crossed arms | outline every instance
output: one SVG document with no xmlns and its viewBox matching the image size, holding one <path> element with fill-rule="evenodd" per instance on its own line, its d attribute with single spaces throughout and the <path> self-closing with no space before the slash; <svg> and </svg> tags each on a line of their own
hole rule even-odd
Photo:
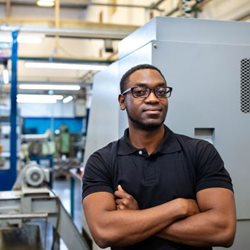
<svg viewBox="0 0 250 250">
<path fill-rule="evenodd" d="M 228 247 L 232 245 L 234 239 L 236 224 L 236 215 L 234 197 L 233 192 L 224 188 L 210 188 L 202 190 L 197 193 L 197 200 L 178 198 L 160 205 L 150 208 L 140 210 L 135 199 L 119 186 L 114 195 L 107 192 L 99 192 L 88 195 L 83 201 L 83 206 L 87 222 L 93 237 L 97 244 L 103 248 L 111 246 L 124 246 L 134 244 L 144 240 L 153 235 L 165 239 L 184 244 L 195 246 L 223 246 Z"/>
</svg>

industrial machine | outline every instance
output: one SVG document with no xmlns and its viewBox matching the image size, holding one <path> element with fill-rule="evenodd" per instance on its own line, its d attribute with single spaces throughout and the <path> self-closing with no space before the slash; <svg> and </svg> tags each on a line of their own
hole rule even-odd
<svg viewBox="0 0 250 250">
<path fill-rule="evenodd" d="M 1 105 L 1 102 L 0 105 L 0 143 L 1 147 L 0 154 L 0 179 L 4 179 L 5 181 L 1 181 L 0 186 L 0 190 L 10 190 L 16 178 L 17 167 L 13 170 L 11 167 L 11 157 L 12 159 L 11 150 L 11 131 L 10 116 L 11 118 L 10 112 L 11 114 L 10 107 L 7 105 Z M 18 161 L 20 156 L 18 152 L 20 152 L 20 134 L 21 120 L 19 116 L 16 119 L 16 124 L 15 128 L 16 136 L 15 141 L 17 149 L 17 151 L 15 157 L 17 162 L 17 166 L 19 162 Z"/>
<path fill-rule="evenodd" d="M 6 191 L 0 193 L 0 230 L 4 229 L 15 230 L 17 227 L 22 229 L 29 222 L 35 219 L 44 221 L 47 223 L 51 223 L 57 232 L 63 240 L 68 248 L 73 250 L 84 249 L 90 249 L 86 241 L 80 234 L 72 221 L 70 216 L 61 203 L 58 197 L 47 188 L 40 189 L 28 188 L 24 188 L 20 191 Z M 1 249 L 22 249 L 20 248 L 14 248 L 12 244 L 11 246 L 4 245 L 4 239 L 1 239 L 2 244 Z M 17 243 L 13 242 L 11 243 L 15 244 Z M 46 249 L 44 245 L 44 249 Z"/>
<path fill-rule="evenodd" d="M 52 180 L 51 176 L 52 164 L 46 165 L 37 164 L 42 160 L 48 160 L 45 156 L 29 154 L 29 157 L 23 157 L 23 162 L 19 166 L 17 178 L 13 186 L 11 191 L 0 192 L 0 249 L 4 250 L 7 249 L 19 250 L 24 249 L 26 250 L 33 249 L 41 250 L 58 249 L 57 245 L 60 238 L 63 240 L 68 249 L 90 249 L 86 239 L 80 233 L 76 227 L 71 217 L 63 206 L 58 196 L 53 193 L 51 189 Z M 46 133 L 41 135 L 23 135 L 21 139 L 29 145 L 34 142 L 42 142 L 45 146 L 50 134 Z M 30 147 L 24 150 L 22 146 L 22 155 L 26 155 L 24 151 L 28 151 Z M 51 235 L 54 241 L 50 242 L 46 238 L 51 239 Z M 29 160 L 34 158 L 34 162 Z M 50 152 L 47 148 L 46 152 Z M 34 148 L 32 152 L 36 152 Z"/>
<path fill-rule="evenodd" d="M 50 224 L 53 227 L 55 234 L 62 238 L 66 246 L 71 250 L 77 250 L 81 249 L 86 250 L 90 249 L 90 248 L 86 240 L 79 232 L 68 213 L 65 209 L 60 200 L 49 188 L 44 185 L 44 182 L 49 182 L 49 169 L 42 168 L 35 162 L 30 162 L 21 170 L 12 191 L 8 191 L 0 192 L 0 248 L 4 250 L 7 249 L 26 249 L 24 250 L 33 249 L 58 249 L 54 247 L 54 243 L 49 247 L 45 240 L 37 240 L 41 230 L 36 234 L 33 233 L 35 224 L 31 221 L 40 222 L 44 222 L 46 229 Z M 42 238 L 46 239 L 47 230 L 44 230 L 44 234 Z M 28 239 L 26 244 L 24 239 Z M 31 239 L 33 235 L 35 239 Z M 39 241 L 41 244 L 37 245 Z"/>
<path fill-rule="evenodd" d="M 10 149 L 10 128 L 11 130 L 10 123 L 10 108 L 6 106 L 0 104 L 0 138 L 2 149 L 1 155 L 3 160 L 5 161 L 1 167 L 0 168 L 1 170 L 10 168 L 9 167 Z M 20 119 L 18 119 L 18 123 L 16 127 L 17 137 L 17 143 L 18 151 L 20 148 Z"/>
<path fill-rule="evenodd" d="M 167 80 L 169 86 L 173 87 L 173 93 L 169 102 L 169 110 L 165 123 L 176 132 L 199 138 L 205 139 L 213 143 L 220 153 L 231 176 L 233 181 L 237 206 L 237 232 L 235 242 L 231 249 L 248 249 L 250 244 L 250 201 L 248 193 L 250 187 L 249 183 L 250 175 L 249 167 L 250 157 L 249 151 L 250 145 L 250 57 L 250 24 L 245 22 L 217 21 L 179 18 L 157 17 L 144 26 L 137 30 L 120 42 L 119 47 L 119 60 L 110 66 L 104 71 L 97 74 L 94 81 L 92 107 L 90 114 L 86 148 L 84 160 L 95 150 L 120 137 L 127 126 L 126 112 L 120 112 L 117 100 L 119 92 L 119 82 L 123 73 L 134 65 L 145 63 L 153 64 L 161 69 Z"/>
<path fill-rule="evenodd" d="M 27 186 L 36 187 L 40 187 L 45 183 L 47 183 L 48 184 L 50 180 L 50 169 L 39 166 L 36 162 L 31 162 L 27 164 L 26 164 L 20 172 L 16 181 L 13 187 L 13 190 L 21 189 L 24 185 Z"/>
</svg>

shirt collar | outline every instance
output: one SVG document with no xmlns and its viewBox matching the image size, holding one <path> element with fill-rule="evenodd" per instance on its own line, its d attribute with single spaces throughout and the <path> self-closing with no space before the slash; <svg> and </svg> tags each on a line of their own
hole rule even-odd
<svg viewBox="0 0 250 250">
<path fill-rule="evenodd" d="M 181 150 L 180 144 L 179 143 L 175 135 L 168 127 L 164 125 L 165 131 L 165 133 L 164 138 L 162 142 L 159 146 L 154 153 L 155 154 L 159 153 L 162 154 L 173 153 Z M 124 133 L 123 137 L 119 140 L 118 155 L 127 155 L 132 154 L 142 149 L 135 148 L 130 142 L 129 139 L 129 129 L 127 128 L 124 132 Z"/>
<path fill-rule="evenodd" d="M 127 128 L 124 132 L 124 133 L 123 137 L 119 140 L 118 155 L 127 155 L 132 154 L 138 151 L 138 148 L 136 148 L 130 143 L 129 138 L 129 129 Z"/>
</svg>

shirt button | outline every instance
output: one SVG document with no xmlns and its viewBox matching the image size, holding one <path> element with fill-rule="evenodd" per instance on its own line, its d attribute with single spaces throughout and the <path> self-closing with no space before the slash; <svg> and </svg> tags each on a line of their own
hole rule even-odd
<svg viewBox="0 0 250 250">
<path fill-rule="evenodd" d="M 139 155 L 142 155 L 143 153 L 142 149 L 141 151 L 140 149 L 138 152 Z"/>
</svg>

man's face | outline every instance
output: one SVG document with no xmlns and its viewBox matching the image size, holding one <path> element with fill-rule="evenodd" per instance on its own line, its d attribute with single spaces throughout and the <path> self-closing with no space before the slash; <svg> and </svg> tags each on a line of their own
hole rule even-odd
<svg viewBox="0 0 250 250">
<path fill-rule="evenodd" d="M 131 92 L 119 97 L 120 106 L 122 110 L 126 109 L 128 116 L 129 121 L 129 125 L 139 129 L 148 130 L 153 130 L 161 126 L 165 119 L 167 113 L 168 105 L 168 98 L 157 98 L 152 90 L 148 97 L 142 98 L 140 97 L 134 98 Z M 144 86 L 153 89 L 160 86 L 166 86 L 166 83 L 158 71 L 151 69 L 141 69 L 136 71 L 130 75 L 129 80 L 125 87 L 125 90 L 132 87 L 140 86 Z"/>
</svg>

